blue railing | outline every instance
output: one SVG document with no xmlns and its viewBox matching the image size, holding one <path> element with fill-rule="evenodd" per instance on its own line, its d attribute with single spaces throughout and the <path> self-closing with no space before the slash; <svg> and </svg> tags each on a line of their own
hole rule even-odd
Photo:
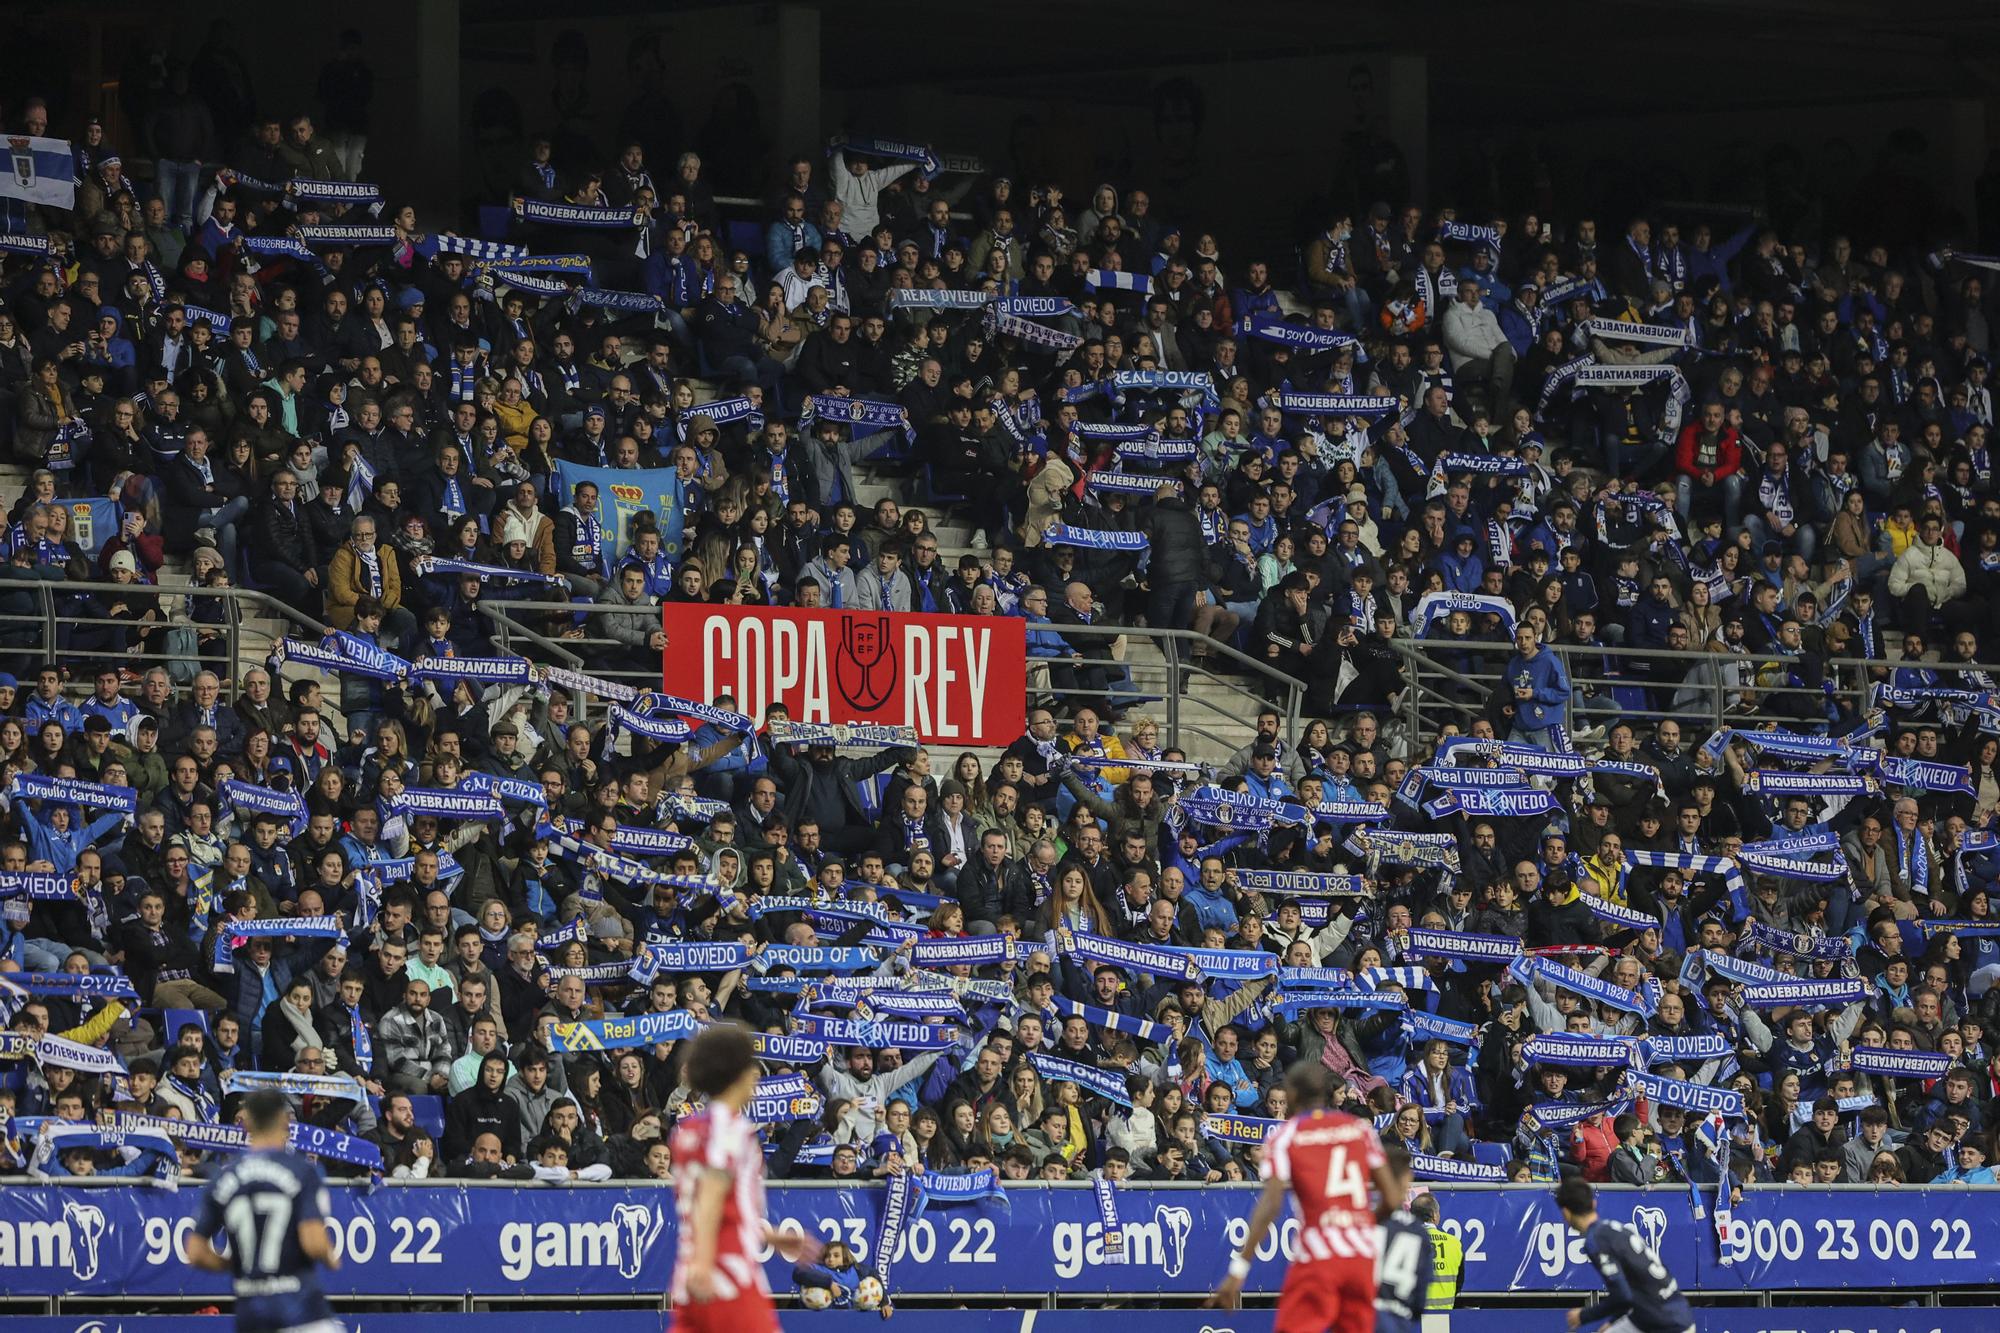
<svg viewBox="0 0 2000 1333">
<path fill-rule="evenodd" d="M 674 1240 L 673 1201 L 664 1187 L 392 1186 L 334 1190 L 331 1221 L 344 1262 L 328 1279 L 328 1292 L 345 1297 L 623 1300 L 662 1290 L 671 1267 Z M 1604 1215 L 1640 1226 L 1687 1289 L 1708 1293 L 2000 1286 L 1999 1192 L 1961 1187 L 1870 1189 L 1755 1189 L 1744 1196 L 1720 1241 L 1712 1217 L 1697 1219 L 1685 1189 L 1605 1190 Z M 1004 1297 L 1036 1302 L 1132 1295 L 1192 1297 L 1210 1290 L 1244 1233 L 1252 1188 L 1133 1186 L 1116 1196 L 1125 1254 L 1106 1256 L 1096 1199 L 1088 1188 L 1020 1184 L 1002 1200 L 932 1204 L 904 1228 L 890 1285 L 905 1296 Z M 0 1298 L 188 1298 L 226 1294 L 225 1283 L 184 1263 L 184 1244 L 199 1194 L 125 1182 L 101 1187 L 0 1185 Z M 1461 1237 L 1465 1252 L 1462 1288 L 1473 1293 L 1573 1292 L 1594 1285 L 1578 1240 L 1566 1231 L 1545 1189 L 1438 1187 L 1446 1226 Z M 883 1190 L 787 1184 L 770 1191 L 771 1214 L 781 1225 L 846 1240 L 864 1265 L 872 1265 Z M 1248 1285 L 1251 1292 L 1276 1292 L 1296 1227 L 1290 1222 L 1267 1239 Z M 774 1290 L 790 1290 L 789 1272 L 774 1259 L 768 1269 Z"/>
</svg>

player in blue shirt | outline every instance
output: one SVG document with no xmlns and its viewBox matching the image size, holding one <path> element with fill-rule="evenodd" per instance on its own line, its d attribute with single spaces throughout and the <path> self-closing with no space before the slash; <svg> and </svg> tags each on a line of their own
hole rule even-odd
<svg viewBox="0 0 2000 1333">
<path fill-rule="evenodd" d="M 1428 1229 L 1401 1203 L 1408 1196 L 1411 1179 L 1411 1163 L 1407 1150 L 1399 1143 L 1384 1144 L 1385 1163 L 1395 1188 L 1392 1199 L 1397 1205 L 1387 1220 L 1380 1224 L 1377 1256 L 1376 1333 L 1419 1333 L 1433 1275 L 1433 1251 Z"/>
<path fill-rule="evenodd" d="M 234 1160 L 206 1187 L 187 1247 L 189 1261 L 199 1268 L 234 1276 L 236 1328 L 243 1333 L 342 1333 L 317 1280 L 316 1266 L 339 1267 L 325 1219 L 328 1206 L 324 1182 L 314 1162 L 289 1150 L 290 1105 L 278 1092 L 257 1091 L 244 1100 L 250 1151 Z M 228 1253 L 217 1251 L 215 1237 L 227 1234 Z"/>
<path fill-rule="evenodd" d="M 1566 1323 L 1572 1329 L 1601 1320 L 1609 1320 L 1602 1333 L 1693 1333 L 1695 1323 L 1689 1303 L 1648 1240 L 1629 1224 L 1605 1221 L 1599 1218 L 1594 1190 L 1581 1178 L 1570 1178 L 1557 1187 L 1555 1200 L 1568 1226 L 1585 1237 L 1585 1249 L 1607 1287 L 1606 1298 L 1580 1310 L 1569 1310 Z"/>
</svg>

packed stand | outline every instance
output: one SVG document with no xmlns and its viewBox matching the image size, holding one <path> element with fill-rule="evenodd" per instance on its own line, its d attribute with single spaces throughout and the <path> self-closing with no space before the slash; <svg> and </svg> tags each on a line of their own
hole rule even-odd
<svg viewBox="0 0 2000 1333">
<path fill-rule="evenodd" d="M 1294 1059 L 1319 1060 L 1435 1180 L 1990 1181 L 1996 774 L 1994 683 L 1975 664 L 1999 547 L 1981 256 L 1890 254 L 1748 224 L 1637 222 L 1600 246 L 1592 220 L 1493 219 L 1370 202 L 1278 257 L 1225 263 L 1213 236 L 1104 185 L 1081 208 L 1051 184 L 988 179 L 948 199 L 924 147 L 855 139 L 792 161 L 750 233 L 725 226 L 695 155 L 656 184 L 641 148 L 559 167 L 546 141 L 523 163 L 507 234 L 474 239 L 387 203 L 305 117 L 207 128 L 184 96 L 155 137 L 157 191 L 130 182 L 98 127 L 78 131 L 75 210 L 14 209 L 0 238 L 0 431 L 36 476 L 9 516 L 8 611 L 35 617 L 42 583 L 75 582 L 55 645 L 9 625 L 0 707 L 10 842 L 0 848 L 9 1153 L 44 1174 L 201 1174 L 244 1089 L 288 1091 L 338 1171 L 545 1180 L 665 1177 L 685 1035 L 721 1015 L 766 1032 L 773 1173 L 838 1178 L 994 1168 L 1002 1179 L 1247 1180 Z M 612 639 L 603 670 L 657 671 L 669 600 L 1023 616 L 1036 671 L 1026 733 L 996 761 L 864 743 L 499 654 L 500 610 L 559 638 Z M 1259 661 L 1304 684 L 1313 722 L 1287 737 L 1277 711 L 1219 768 L 1189 764 L 1075 625 L 1195 630 L 1219 672 Z M 255 665 L 230 660 L 214 598 L 183 608 L 158 575 L 186 555 L 198 587 L 256 586 L 337 631 Z M 1391 721 L 1407 676 L 1403 640 L 1500 683 L 1434 740 Z M 1703 732 L 1671 716 L 1716 684 L 1789 711 L 1789 729 Z M 1615 668 L 1623 693 L 1579 698 L 1568 668 L 1604 645 L 1704 654 Z M 658 505 L 623 515 L 570 469 L 643 472 Z M 950 563 L 927 514 L 968 520 L 974 552 Z M 914 506 L 856 504 L 864 462 Z M 101 1112 L 165 1138 L 92 1139 Z M 68 525 L 83 500 L 109 506 L 85 545 Z"/>
</svg>

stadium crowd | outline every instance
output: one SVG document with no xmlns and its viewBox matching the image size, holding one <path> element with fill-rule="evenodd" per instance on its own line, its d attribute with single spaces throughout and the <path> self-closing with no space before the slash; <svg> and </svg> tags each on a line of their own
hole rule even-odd
<svg viewBox="0 0 2000 1333">
<path fill-rule="evenodd" d="M 223 1122 L 244 1087 L 281 1086 L 311 1124 L 373 1142 L 396 1177 L 665 1177 L 670 1127 L 689 1104 L 673 1038 L 622 1045 L 600 1021 L 622 1015 L 731 1016 L 799 1043 L 772 1046 L 774 1175 L 847 1177 L 995 1167 L 1003 1178 L 1247 1179 L 1291 1060 L 1319 1060 L 1433 1178 L 1794 1183 L 1993 1180 L 2000 706 L 1978 661 L 2000 571 L 1984 259 L 1707 217 L 1483 218 L 1438 202 L 1354 200 L 1288 256 L 1222 255 L 1228 217 L 1158 218 L 1144 189 L 983 178 L 947 199 L 923 147 L 853 139 L 791 161 L 751 229 L 725 225 L 697 156 L 654 164 L 636 144 L 561 164 L 543 140 L 521 167 L 508 235 L 476 240 L 364 187 L 351 104 L 333 143 L 304 114 L 223 124 L 184 86 L 144 122 L 152 182 L 134 181 L 96 123 L 75 128 L 77 208 L 14 210 L 0 239 L 0 444 L 37 471 L 10 513 L 0 600 L 31 603 L 30 582 L 78 582 L 57 644 L 10 630 L 0 700 L 8 840 L 0 848 L 7 1153 L 50 1174 L 206 1170 L 214 1154 L 183 1133 L 172 1162 L 47 1133 L 105 1115 Z M 998 759 L 849 744 L 578 674 L 496 667 L 496 603 L 563 635 L 615 638 L 617 666 L 659 664 L 658 605 L 684 600 L 1023 616 L 1038 672 L 1025 734 Z M 1071 625 L 1192 629 L 1306 683 L 1311 721 L 1294 737 L 1267 711 L 1252 744 L 1212 771 L 1190 764 Z M 341 632 L 258 665 L 233 661 L 158 581 L 173 555 L 206 587 L 249 582 Z M 1404 673 L 1394 637 L 1501 683 L 1436 738 L 1391 724 Z M 673 470 L 669 506 L 614 527 L 594 483 L 561 484 L 561 467 Z M 1670 716 L 1717 682 L 1788 728 L 1710 731 Z M 1619 690 L 1579 696 L 1566 668 L 1608 645 L 1687 653 L 1626 666 Z M 116 503 L 89 550 L 67 526 L 79 497 Z M 861 463 L 896 478 L 906 503 L 858 504 Z M 951 565 L 928 514 L 968 520 L 974 550 Z M 40 135 L 48 110 L 31 99 L 4 123 Z"/>
</svg>

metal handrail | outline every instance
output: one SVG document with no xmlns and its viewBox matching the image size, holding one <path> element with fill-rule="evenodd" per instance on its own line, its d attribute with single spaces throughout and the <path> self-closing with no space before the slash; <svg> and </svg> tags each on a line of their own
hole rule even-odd
<svg viewBox="0 0 2000 1333">
<path fill-rule="evenodd" d="M 1230 749 L 1237 748 L 1235 738 L 1220 735 L 1186 718 L 1187 706 L 1201 704 L 1240 724 L 1249 721 L 1265 706 L 1279 709 L 1287 740 L 1295 741 L 1303 721 L 1304 683 L 1224 643 L 1191 630 L 1135 627 L 1100 624 L 1082 625 L 1060 624 L 1054 628 L 1065 637 L 1112 639 L 1123 637 L 1151 641 L 1159 647 L 1164 665 L 1165 743 L 1186 750 L 1183 731 Z M 1269 686 L 1260 693 L 1195 661 L 1192 652 L 1183 653 L 1183 647 L 1201 647 L 1209 655 L 1223 657 Z M 1211 701 L 1199 699 L 1185 688 L 1197 679 L 1219 686 L 1240 700 L 1247 713 L 1230 713 Z M 1152 664 L 1086 656 L 1080 659 L 1087 664 L 1122 666 L 1128 670 Z M 1089 692 L 1050 690 L 1056 694 Z"/>
<path fill-rule="evenodd" d="M 586 658 L 574 650 L 576 644 L 610 644 L 611 640 L 561 640 L 552 638 L 515 620 L 504 603 L 482 603 L 481 611 L 501 629 L 501 646 L 504 651 L 512 651 L 512 639 L 520 638 L 569 667 L 580 669 L 587 665 Z M 576 604 L 564 612 L 586 612 L 595 608 Z M 616 678 L 599 670 L 593 673 L 603 678 Z"/>
<path fill-rule="evenodd" d="M 1799 718 L 1755 708 L 1737 709 L 1727 701 L 1731 693 L 1754 693 L 1761 701 L 1777 696 L 1831 697 L 1849 705 L 1857 715 L 1866 711 L 1868 688 L 1874 677 L 1911 665 L 1902 659 L 1843 657 L 1825 658 L 1826 681 L 1832 688 L 1756 683 L 1755 670 L 1788 660 L 1784 654 L 1641 648 L 1624 645 L 1580 646 L 1555 644 L 1547 646 L 1563 663 L 1575 688 L 1572 707 L 1585 714 L 1608 717 L 1687 720 L 1691 709 L 1594 705 L 1583 693 L 1584 686 L 1605 692 L 1618 687 L 1700 692 L 1706 696 L 1703 721 L 1712 728 L 1768 722 L 1796 726 Z M 1413 726 L 1421 726 L 1426 699 L 1438 711 L 1469 718 L 1481 715 L 1486 697 L 1501 681 L 1499 663 L 1514 652 L 1511 642 L 1453 642 L 1452 651 L 1496 660 L 1494 672 L 1462 672 L 1442 664 L 1427 641 L 1397 639 L 1394 644 L 1409 666 L 1413 690 L 1406 692 L 1403 710 Z M 1644 676 L 1577 671 L 1578 660 L 1591 658 L 1648 662 L 1729 663 L 1752 673 L 1738 685 L 1715 681 L 1653 683 Z M 1476 701 L 1469 702 L 1437 687 L 1440 680 L 1473 692 Z M 2000 668 L 1980 663 L 1966 663 L 1964 668 L 1994 672 Z"/>
<path fill-rule="evenodd" d="M 1160 665 L 1091 654 L 1079 657 L 1081 665 L 1163 671 L 1161 689 L 1140 688 L 1140 694 L 1158 693 L 1164 702 L 1165 744 L 1186 749 L 1186 738 L 1193 736 L 1233 751 L 1241 738 L 1214 729 L 1215 722 L 1245 723 L 1263 706 L 1278 707 L 1288 738 L 1295 740 L 1301 725 L 1305 684 L 1226 644 L 1189 630 L 1144 628 L 1099 624 L 1085 626 L 1064 624 L 1056 628 L 1066 636 L 1109 641 L 1120 637 L 1153 642 L 1162 652 Z M 499 630 L 503 650 L 545 655 L 607 680 L 657 689 L 659 670 L 606 666 L 592 656 L 623 646 L 614 640 L 587 635 L 580 639 L 555 639 L 521 622 L 515 615 L 533 605 L 486 604 L 481 608 Z M 1186 648 L 1198 645 L 1264 684 L 1262 692 L 1194 660 Z M 564 611 L 586 617 L 630 613 L 623 605 L 573 604 Z M 1235 708 L 1195 696 L 1188 687 L 1198 681 L 1218 687 L 1228 695 Z M 1060 697 L 1095 697 L 1095 691 L 1051 687 L 1047 692 Z M 1197 721 L 1188 714 L 1198 706 L 1217 715 Z"/>
<path fill-rule="evenodd" d="M 228 637 L 230 699 L 239 692 L 241 671 L 233 669 L 242 663 L 245 607 L 254 607 L 271 617 L 308 632 L 316 641 L 333 632 L 328 626 L 260 590 L 239 588 L 206 588 L 193 585 L 122 584 L 96 581 L 37 581 L 8 583 L 2 591 L 20 591 L 32 587 L 36 591 L 38 610 L 32 620 L 42 635 L 41 650 L 45 660 L 67 663 L 105 659 L 132 666 L 165 666 L 175 659 L 170 653 L 124 650 L 114 653 L 93 649 L 68 649 L 59 654 L 56 647 L 61 625 L 93 627 L 131 627 L 132 621 L 75 614 L 74 608 L 61 605 L 62 598 L 107 594 L 144 595 L 160 600 L 163 628 L 190 627 L 196 623 L 183 612 L 176 615 L 171 606 L 172 598 L 221 600 L 228 609 L 223 625 Z M 31 617 L 0 612 L 0 629 L 29 623 Z"/>
</svg>

